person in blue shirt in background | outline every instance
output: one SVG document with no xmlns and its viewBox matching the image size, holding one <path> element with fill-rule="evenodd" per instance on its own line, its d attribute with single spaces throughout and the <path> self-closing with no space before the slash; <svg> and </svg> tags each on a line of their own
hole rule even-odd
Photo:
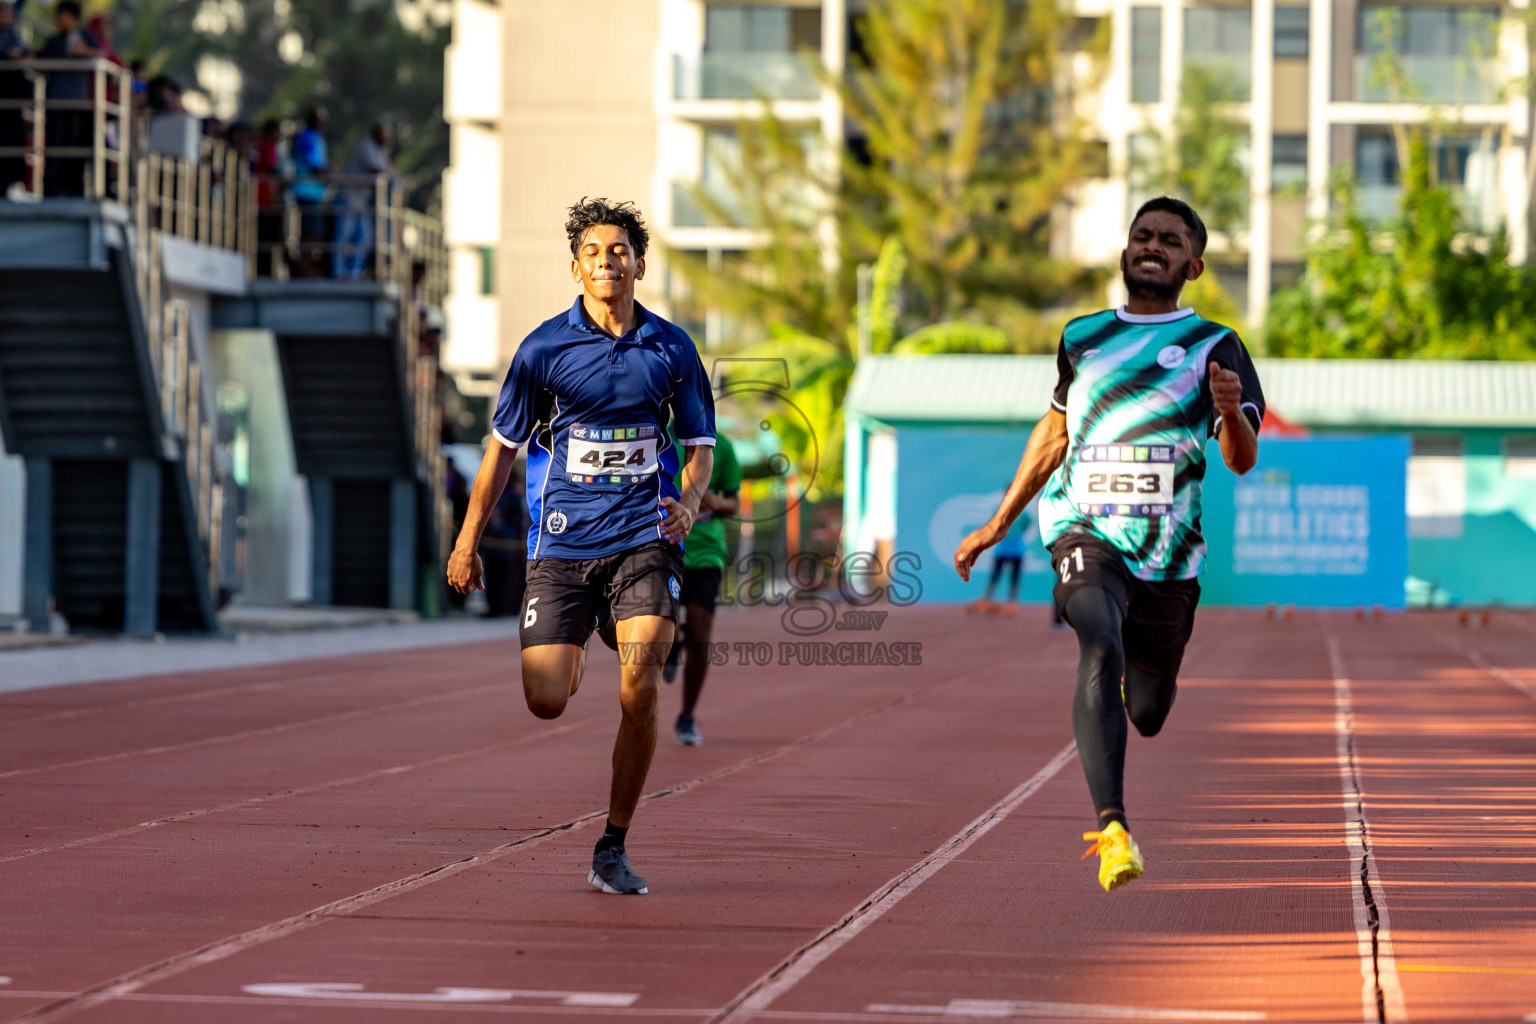
<svg viewBox="0 0 1536 1024">
<path fill-rule="evenodd" d="M 994 548 L 994 567 L 992 576 L 987 585 L 982 604 L 989 614 L 995 614 L 998 609 L 993 602 L 993 596 L 1005 570 L 1011 572 L 1007 605 L 1002 609 L 1011 615 L 1016 613 L 1025 552 L 1024 545 L 1024 536 L 1030 522 L 1030 517 L 1027 510 L 1017 518 L 1003 540 Z"/>
<path fill-rule="evenodd" d="M 291 143 L 290 152 L 295 177 L 290 193 L 301 208 L 301 240 L 308 245 L 328 239 L 326 205 L 330 184 L 326 179 L 331 171 L 328 148 L 324 133 L 328 112 L 322 104 L 309 107 L 305 117 L 305 127 L 296 134 Z M 322 264 L 316 254 L 306 251 L 302 271 L 308 276 L 318 276 Z"/>
<path fill-rule="evenodd" d="M 648 232 L 633 204 L 583 199 L 570 209 L 566 228 L 572 254 L 571 274 L 583 291 L 572 306 L 536 328 L 517 348 L 493 416 L 493 438 L 474 481 L 465 520 L 446 570 L 449 584 L 462 594 L 482 587 L 483 566 L 476 549 L 521 448 L 527 448 L 526 484 L 529 513 L 527 580 L 521 618 L 522 676 L 527 706 L 538 718 L 556 719 L 581 683 L 587 640 L 597 628 L 620 654 L 622 718 L 615 746 L 608 824 L 595 849 L 588 884 L 607 894 L 644 894 L 649 884 L 631 869 L 624 844 L 656 746 L 661 668 L 675 636 L 683 571 L 682 543 L 696 520 L 711 475 L 716 431 L 712 390 L 697 349 L 684 331 L 635 302 L 635 284 L 644 277 Z M 678 441 L 667 436 L 670 419 Z"/>
</svg>

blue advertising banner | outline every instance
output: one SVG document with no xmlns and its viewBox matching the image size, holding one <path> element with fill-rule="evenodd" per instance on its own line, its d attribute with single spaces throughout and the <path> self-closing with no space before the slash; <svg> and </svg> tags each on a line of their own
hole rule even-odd
<svg viewBox="0 0 1536 1024">
<path fill-rule="evenodd" d="M 1406 468 L 1411 445 L 1407 436 L 1382 436 L 1261 439 L 1258 467 L 1241 478 L 1214 464 L 1205 480 L 1203 530 L 1210 549 L 1202 586 L 1206 602 L 1239 605 L 1278 603 L 1312 607 L 1404 606 L 1407 565 Z"/>
<path fill-rule="evenodd" d="M 1408 439 L 1400 436 L 1263 439 L 1258 467 L 1241 479 L 1225 469 L 1212 442 L 1210 468 L 1205 481 L 1203 528 L 1210 549 L 1202 585 L 1205 603 L 1260 605 L 1275 602 L 1312 607 L 1403 606 L 1407 559 L 1405 498 Z M 955 546 L 994 512 L 1020 460 L 1029 432 L 1023 428 L 905 427 L 897 431 L 896 551 L 907 559 L 901 571 L 920 580 L 923 602 L 969 602 L 981 597 L 995 565 L 991 551 L 979 562 L 969 584 L 962 582 L 951 567 Z M 1021 601 L 1048 601 L 1053 578 L 1031 506 L 1022 535 L 1025 558 Z M 1007 597 L 1006 575 L 992 596 Z"/>
<path fill-rule="evenodd" d="M 897 430 L 896 551 L 921 564 L 902 567 L 920 580 L 923 602 L 970 602 L 982 597 L 993 571 L 995 548 L 980 559 L 967 585 L 953 570 L 953 551 L 968 533 L 985 523 L 996 510 L 1022 456 L 1031 428 L 903 427 Z M 1047 551 L 1041 546 L 1032 504 L 1022 530 L 1023 574 L 1020 601 L 1049 601 L 1053 578 Z M 1005 574 L 992 597 L 1006 601 L 1010 579 Z"/>
</svg>

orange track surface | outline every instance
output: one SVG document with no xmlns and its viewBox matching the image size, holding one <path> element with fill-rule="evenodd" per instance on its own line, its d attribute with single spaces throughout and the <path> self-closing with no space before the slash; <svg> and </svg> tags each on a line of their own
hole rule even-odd
<svg viewBox="0 0 1536 1024">
<path fill-rule="evenodd" d="M 1203 609 L 1164 735 L 1131 740 L 1126 797 L 1148 875 L 1111 895 L 1099 891 L 1077 835 L 1094 820 L 1079 766 L 1069 752 L 1075 638 L 1049 632 L 1044 608 L 1026 606 L 1015 619 L 966 618 L 961 608 L 901 609 L 876 634 L 832 633 L 817 639 L 921 642 L 923 664 L 899 667 L 716 667 L 699 711 L 706 746 L 680 750 L 668 740 L 678 688 L 663 688 L 663 740 L 628 847 L 652 894 L 625 899 L 591 893 L 584 878 L 602 817 L 617 710 L 615 660 L 594 644 L 587 680 L 563 720 L 541 723 L 522 709 L 513 644 L 426 649 L 27 691 L 0 697 L 0 1020 L 115 1022 L 661 1021 L 1519 1021 L 1536 1012 L 1536 616 L 1500 612 L 1485 629 L 1463 628 L 1452 614 L 1416 613 L 1372 621 L 1304 613 L 1280 622 L 1249 611 Z M 772 609 L 722 613 L 717 641 L 790 640 Z"/>
</svg>

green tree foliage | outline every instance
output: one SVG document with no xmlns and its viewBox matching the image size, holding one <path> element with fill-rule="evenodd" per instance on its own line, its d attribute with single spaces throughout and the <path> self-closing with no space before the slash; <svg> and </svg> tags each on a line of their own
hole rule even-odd
<svg viewBox="0 0 1536 1024">
<path fill-rule="evenodd" d="M 256 121 L 267 117 L 300 118 L 312 102 L 324 103 L 332 117 L 327 130 L 333 166 L 340 171 L 355 144 L 375 121 L 385 122 L 395 134 L 398 167 L 406 177 L 415 203 L 431 203 L 448 157 L 447 132 L 443 119 L 443 52 L 449 32 L 425 17 L 426 5 L 400 5 L 391 0 L 142 0 L 121 7 L 116 42 L 125 59 L 144 59 L 149 75 L 169 74 L 186 89 L 199 89 L 199 64 L 209 57 L 230 61 L 241 75 L 238 118 Z"/>
<path fill-rule="evenodd" d="M 899 238 L 909 258 L 907 312 L 926 324 L 963 316 L 1012 328 L 1030 320 L 1034 311 L 1057 302 L 1085 283 L 1079 269 L 1049 256 L 1050 214 L 1090 170 L 1095 153 L 1078 125 L 1072 123 L 1065 86 L 1070 18 L 1054 0 L 874 0 L 859 23 L 864 56 L 855 62 L 841 87 L 848 120 L 865 144 L 867 158 L 843 161 L 850 217 L 841 223 L 854 255 L 871 251 L 886 237 Z"/>
<path fill-rule="evenodd" d="M 1510 264 L 1504 232 L 1480 239 L 1468 233 L 1455 193 L 1434 181 L 1427 131 L 1409 130 L 1399 213 L 1384 222 L 1370 221 L 1360 213 L 1352 185 L 1342 181 L 1335 189 L 1336 214 L 1306 253 L 1306 273 L 1298 284 L 1275 295 L 1266 322 L 1267 349 L 1273 355 L 1306 357 L 1365 358 L 1536 359 L 1536 274 Z"/>
<path fill-rule="evenodd" d="M 1241 159 L 1248 143 L 1249 128 L 1235 117 L 1232 106 L 1244 97 L 1233 74 L 1219 67 L 1193 63 L 1184 68 L 1174 127 L 1165 136 L 1154 135 L 1148 154 L 1133 163 L 1132 174 L 1145 191 L 1178 196 L 1196 208 L 1211 231 L 1230 235 L 1247 227 L 1250 185 Z"/>
<path fill-rule="evenodd" d="M 1093 39 L 1072 38 L 1076 23 L 1054 0 L 871 0 L 856 22 L 860 45 L 845 80 L 827 82 L 841 94 L 854 144 L 829 154 L 819 136 L 781 123 L 768 112 L 739 126 L 740 150 L 724 196 L 696 188 L 693 197 L 715 222 L 754 229 L 761 244 L 727 262 L 675 251 L 670 257 L 689 283 L 692 301 L 761 328 L 768 337 L 735 354 L 786 360 L 792 384 L 791 401 L 806 415 L 819 442 L 820 464 L 812 499 L 841 491 L 842 403 L 860 352 L 861 317 L 871 353 L 1047 351 L 1057 338 L 1038 311 L 1086 290 L 1091 275 L 1050 255 L 1050 215 L 1094 166 L 1096 150 L 1070 114 L 1073 46 L 1096 77 L 1108 45 L 1107 20 Z M 796 422 L 773 420 L 787 453 L 807 473 L 815 448 Z M 870 265 L 868 302 L 858 302 L 858 267 Z"/>
<path fill-rule="evenodd" d="M 827 83 L 841 93 L 854 144 L 828 154 L 819 137 L 766 116 L 739 125 L 741 155 L 723 198 L 696 189 L 695 197 L 717 222 L 754 228 L 763 244 L 722 267 L 697 254 L 673 253 L 696 301 L 746 322 L 824 337 L 844 337 L 856 307 L 856 267 L 873 261 L 887 238 L 900 240 L 907 263 L 899 315 L 906 329 L 959 318 L 1002 327 L 1020 350 L 1043 350 L 1055 340 L 1041 325 L 1037 311 L 1083 291 L 1091 280 L 1080 268 L 1050 257 L 1050 214 L 1091 171 L 1096 154 L 1080 125 L 1062 112 L 1070 103 L 1068 64 L 1073 20 L 1052 0 L 872 0 L 856 22 L 861 49 L 844 80 Z M 1076 40 L 1096 70 L 1108 43 L 1107 23 L 1093 40 Z"/>
<path fill-rule="evenodd" d="M 807 478 L 815 465 L 816 475 L 810 494 L 814 501 L 839 493 L 842 485 L 843 402 L 858 360 L 860 320 L 864 319 L 871 354 L 896 353 L 910 355 L 975 352 L 1008 353 L 1015 349 L 1002 329 L 969 321 L 948 321 L 923 327 L 903 337 L 898 331 L 899 304 L 908 260 L 900 240 L 887 238 L 872 269 L 868 305 L 856 308 L 854 321 L 841 337 L 821 338 L 792 327 L 778 325 L 766 341 L 740 349 L 735 356 L 751 359 L 782 359 L 787 365 L 792 386 L 789 399 L 803 413 L 813 435 L 807 435 L 805 425 L 796 417 L 764 410 L 787 453 Z"/>
</svg>

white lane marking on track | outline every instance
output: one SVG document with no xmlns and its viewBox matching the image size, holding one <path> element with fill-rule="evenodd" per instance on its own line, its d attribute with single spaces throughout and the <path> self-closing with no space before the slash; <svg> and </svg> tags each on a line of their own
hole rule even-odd
<svg viewBox="0 0 1536 1024">
<path fill-rule="evenodd" d="M 1432 635 L 1442 644 L 1462 655 L 1486 673 L 1518 690 L 1532 699 L 1536 701 L 1536 688 L 1508 671 L 1487 661 L 1479 652 L 1463 645 L 1450 637 L 1437 633 Z"/>
<path fill-rule="evenodd" d="M 1237 1022 L 1261 1021 L 1267 1019 L 1265 1013 L 1256 1011 L 1220 1011 L 1146 1008 L 1105 1005 L 1034 1001 L 953 999 L 946 1005 L 926 1005 L 870 1004 L 864 1010 L 869 1013 L 934 1015 L 991 1019 L 1006 1018 L 1040 1018 L 1144 1021 Z"/>
<path fill-rule="evenodd" d="M 1336 746 L 1346 820 L 1346 842 L 1350 855 L 1351 893 L 1363 982 L 1362 997 L 1365 1024 L 1405 1024 L 1408 1020 L 1394 956 L 1381 874 L 1373 853 L 1354 738 L 1351 688 L 1339 646 L 1324 617 L 1324 636 L 1334 680 Z"/>
<path fill-rule="evenodd" d="M 944 843 L 937 851 L 880 887 L 837 923 L 781 961 L 777 966 L 734 998 L 709 1024 L 719 1024 L 748 1017 L 767 1008 L 817 968 L 822 963 L 895 906 L 1002 821 L 1077 755 L 1075 742 L 1064 747 L 1048 764 Z"/>
<path fill-rule="evenodd" d="M 508 740 L 460 751 L 412 764 L 395 766 L 303 787 L 297 787 L 213 806 L 185 811 L 129 826 L 44 847 L 37 847 L 0 856 L 0 864 L 126 837 L 168 824 L 181 823 L 203 817 L 349 786 L 375 778 L 400 774 L 449 763 L 459 760 L 546 739 L 597 724 L 600 720 L 590 719 L 570 723 L 513 740 Z"/>
<path fill-rule="evenodd" d="M 504 690 L 503 683 L 482 686 L 413 698 L 389 704 L 371 706 L 234 733 L 218 735 L 185 742 L 111 753 L 71 761 L 0 771 L 0 779 L 93 765 L 142 756 L 151 756 L 274 734 L 315 726 L 332 724 L 361 717 Z"/>
<path fill-rule="evenodd" d="M 203 946 L 117 976 L 11 1018 L 11 1024 L 59 1018 L 138 993 L 140 989 L 338 917 L 453 876 L 477 866 L 491 863 L 607 815 L 604 808 L 487 850 L 373 888 L 251 930 L 208 943 Z M 644 803 L 675 796 L 742 771 L 836 734 L 840 730 L 903 704 L 938 687 L 921 687 L 856 713 L 829 727 L 642 797 Z"/>
<path fill-rule="evenodd" d="M 443 1003 L 472 1003 L 501 1002 L 519 999 L 554 1001 L 563 1006 L 592 1007 L 630 1007 L 640 996 L 635 993 L 498 989 L 455 987 L 439 987 L 430 993 L 394 993 L 367 991 L 363 985 L 352 983 L 264 983 L 243 986 L 242 991 L 248 994 L 292 998 L 313 998 L 355 1001 Z"/>
</svg>

